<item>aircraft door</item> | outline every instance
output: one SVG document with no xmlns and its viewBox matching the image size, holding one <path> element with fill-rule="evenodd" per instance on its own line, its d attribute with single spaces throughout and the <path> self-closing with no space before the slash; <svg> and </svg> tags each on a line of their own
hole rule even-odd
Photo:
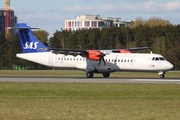
<svg viewBox="0 0 180 120">
<path fill-rule="evenodd" d="M 49 58 L 48 62 L 49 66 L 53 66 L 53 57 L 49 57 Z"/>
</svg>

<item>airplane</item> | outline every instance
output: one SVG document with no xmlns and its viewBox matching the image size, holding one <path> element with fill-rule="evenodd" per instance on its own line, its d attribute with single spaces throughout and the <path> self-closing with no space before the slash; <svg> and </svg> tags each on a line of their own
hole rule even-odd
<svg viewBox="0 0 180 120">
<path fill-rule="evenodd" d="M 130 49 L 98 50 L 76 50 L 57 48 L 50 48 L 41 43 L 33 34 L 32 29 L 28 24 L 24 23 L 18 23 L 16 29 L 18 29 L 18 33 L 23 53 L 20 53 L 16 54 L 17 57 L 23 59 L 51 67 L 70 68 L 75 68 L 81 70 L 86 71 L 86 77 L 89 78 L 93 78 L 95 72 L 96 73 L 100 73 L 104 76 L 102 77 L 108 78 L 112 72 L 120 71 L 151 72 L 156 72 L 160 75 L 160 79 L 165 77 L 165 73 L 170 70 L 173 69 L 173 65 L 165 59 L 162 55 L 158 54 L 150 53 L 133 53 L 133 51 L 145 49 L 148 49 L 148 47 L 136 48 Z"/>
</svg>

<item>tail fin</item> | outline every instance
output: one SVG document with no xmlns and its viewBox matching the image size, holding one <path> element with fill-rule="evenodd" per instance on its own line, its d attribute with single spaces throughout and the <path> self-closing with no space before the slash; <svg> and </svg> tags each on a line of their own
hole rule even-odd
<svg viewBox="0 0 180 120">
<path fill-rule="evenodd" d="M 19 35 L 22 48 L 22 50 L 24 53 L 37 52 L 44 52 L 46 51 L 42 49 L 48 48 L 48 47 L 41 43 L 34 35 L 31 29 L 34 29 L 29 27 L 31 26 L 27 25 L 29 24 L 23 23 L 18 23 L 17 25 L 17 29 L 19 29 L 18 32 Z"/>
</svg>

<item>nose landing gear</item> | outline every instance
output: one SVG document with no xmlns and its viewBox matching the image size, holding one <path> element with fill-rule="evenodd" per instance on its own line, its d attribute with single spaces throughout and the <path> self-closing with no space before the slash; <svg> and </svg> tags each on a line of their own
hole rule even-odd
<svg viewBox="0 0 180 120">
<path fill-rule="evenodd" d="M 160 78 L 164 78 L 165 76 L 166 75 L 162 74 L 161 73 Z"/>
<path fill-rule="evenodd" d="M 165 72 L 159 72 L 160 78 L 164 78 L 165 76 L 165 74 L 164 76 Z"/>
</svg>

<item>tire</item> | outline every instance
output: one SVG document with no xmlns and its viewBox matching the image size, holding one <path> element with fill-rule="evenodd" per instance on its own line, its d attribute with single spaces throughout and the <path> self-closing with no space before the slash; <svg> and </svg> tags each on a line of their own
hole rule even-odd
<svg viewBox="0 0 180 120">
<path fill-rule="evenodd" d="M 165 76 L 166 75 L 162 74 L 161 73 L 160 78 L 164 78 Z"/>
<path fill-rule="evenodd" d="M 93 78 L 94 73 L 92 72 L 87 72 L 86 75 L 87 78 Z"/>
<path fill-rule="evenodd" d="M 106 78 L 108 78 L 110 75 L 110 73 L 103 73 L 103 77 Z"/>
</svg>

